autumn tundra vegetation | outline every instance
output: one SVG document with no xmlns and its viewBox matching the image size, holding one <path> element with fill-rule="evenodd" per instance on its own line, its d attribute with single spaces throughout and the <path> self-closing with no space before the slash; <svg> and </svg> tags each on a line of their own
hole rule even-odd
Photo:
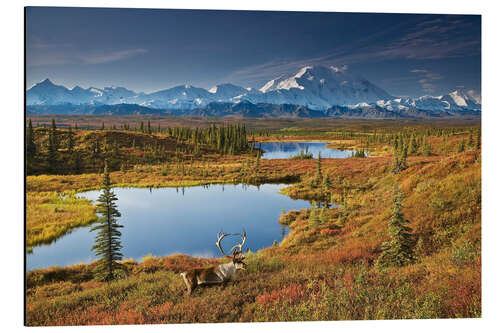
<svg viewBox="0 0 500 333">
<path fill-rule="evenodd" d="M 38 245 L 47 244 L 80 226 L 90 225 L 99 232 L 94 249 L 99 259 L 92 263 L 32 270 L 26 273 L 26 323 L 31 326 L 64 325 L 220 322 L 441 318 L 481 317 L 481 130 L 478 121 L 343 120 L 243 119 L 120 117 L 56 117 L 35 116 L 26 123 L 26 245 L 28 251 Z M 256 252 L 237 253 L 231 258 L 199 258 L 181 254 L 164 257 L 147 256 L 138 261 L 121 257 L 119 214 L 114 205 L 113 187 L 183 187 L 217 183 L 238 184 L 287 183 L 282 193 L 294 199 L 310 200 L 311 208 L 284 212 L 277 222 L 289 227 L 290 231 L 283 241 Z M 341 159 L 316 157 L 305 151 L 291 159 L 263 159 L 259 141 L 327 141 L 330 148 L 355 150 L 352 157 Z M 245 268 L 230 282 L 192 290 L 191 296 L 186 296 L 186 283 L 180 273 L 194 277 L 214 271 L 220 265 L 236 263 L 244 260 Z M 95 206 L 91 201 L 79 198 L 77 192 L 102 188 L 102 194 Z"/>
</svg>

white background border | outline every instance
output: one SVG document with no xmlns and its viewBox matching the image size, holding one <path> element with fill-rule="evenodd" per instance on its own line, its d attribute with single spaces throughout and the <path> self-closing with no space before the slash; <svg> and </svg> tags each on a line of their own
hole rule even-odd
<svg viewBox="0 0 500 333">
<path fill-rule="evenodd" d="M 214 332 L 233 330 L 248 332 L 258 330 L 308 330 L 319 332 L 326 330 L 336 330 L 354 332 L 415 332 L 443 330 L 457 332 L 488 332 L 500 327 L 500 311 L 498 279 L 500 260 L 496 257 L 499 253 L 500 223 L 495 208 L 500 200 L 499 165 L 500 122 L 499 63 L 500 26 L 499 3 L 493 1 L 421 0 L 408 2 L 393 0 L 365 1 L 357 0 L 324 2 L 317 0 L 298 1 L 292 0 L 267 1 L 255 0 L 242 2 L 213 0 L 207 1 L 184 0 L 166 1 L 140 0 L 90 1 L 48 1 L 3 1 L 0 9 L 1 39 L 1 63 L 0 90 L 2 99 L 1 108 L 1 161 L 2 190 L 1 249 L 2 253 L 1 274 L 0 326 L 9 332 L 16 330 L 72 331 L 91 330 L 95 331 L 132 332 L 139 330 L 195 331 Z M 23 328 L 23 195 L 24 191 L 23 152 L 24 22 L 23 6 L 75 6 L 98 7 L 165 8 L 321 11 L 412 13 L 482 14 L 482 48 L 483 154 L 482 158 L 483 170 L 483 319 L 438 320 L 358 321 L 287 323 L 171 325 L 66 327 L 56 328 Z"/>
</svg>

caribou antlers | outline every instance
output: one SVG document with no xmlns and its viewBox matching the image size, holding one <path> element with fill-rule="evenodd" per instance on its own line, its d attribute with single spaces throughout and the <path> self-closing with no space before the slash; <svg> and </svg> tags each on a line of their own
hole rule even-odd
<svg viewBox="0 0 500 333">
<path fill-rule="evenodd" d="M 227 257 L 232 258 L 224 252 L 220 243 L 223 238 L 229 235 L 238 235 L 241 237 L 242 241 L 243 242 L 239 243 L 231 248 L 232 256 L 234 257 L 238 255 L 242 254 L 244 243 L 245 245 L 246 239 L 246 232 L 247 231 L 243 230 L 243 234 L 240 233 L 236 234 L 231 234 L 223 233 L 222 231 L 218 233 L 218 239 L 216 243 L 216 245 L 224 256 Z"/>
<path fill-rule="evenodd" d="M 223 233 L 222 231 L 220 232 L 219 232 L 217 236 L 218 236 L 218 241 L 217 239 L 216 245 L 224 256 L 227 257 L 231 257 L 227 255 L 226 255 L 222 248 L 220 243 L 223 238 L 229 235 L 230 234 Z"/>
<path fill-rule="evenodd" d="M 236 248 L 239 248 L 239 253 L 242 253 L 242 249 L 246 241 L 246 234 L 245 230 L 243 230 L 243 234 L 233 234 L 235 235 L 239 235 L 242 239 L 242 243 L 240 243 L 232 247 L 231 251 L 233 251 L 233 256 L 236 252 L 237 254 Z"/>
</svg>

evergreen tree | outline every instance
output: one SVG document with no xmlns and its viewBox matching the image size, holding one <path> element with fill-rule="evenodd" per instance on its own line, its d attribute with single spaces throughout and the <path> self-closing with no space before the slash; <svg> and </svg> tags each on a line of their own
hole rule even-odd
<svg viewBox="0 0 500 333">
<path fill-rule="evenodd" d="M 394 153 L 393 168 L 393 173 L 399 173 L 400 171 L 400 162 L 398 158 L 398 154 L 396 149 L 394 149 Z"/>
<path fill-rule="evenodd" d="M 415 138 L 413 134 L 410 139 L 409 150 L 409 154 L 411 155 L 416 153 L 418 149 L 417 143 Z"/>
<path fill-rule="evenodd" d="M 468 145 L 468 149 L 474 149 L 474 144 L 472 131 L 469 132 Z"/>
<path fill-rule="evenodd" d="M 26 168 L 27 173 L 31 173 L 33 168 L 33 162 L 35 161 L 37 149 L 34 137 L 34 133 L 32 123 L 30 118 L 29 122 L 28 127 L 26 131 Z"/>
<path fill-rule="evenodd" d="M 425 141 L 423 147 L 423 154 L 426 156 L 430 156 L 431 154 L 431 144 L 429 142 Z"/>
<path fill-rule="evenodd" d="M 56 124 L 54 119 L 52 119 L 51 129 L 49 135 L 49 139 L 52 140 L 52 145 L 53 145 L 55 150 L 57 150 L 59 148 L 59 144 L 57 134 L 57 129 Z"/>
<path fill-rule="evenodd" d="M 407 158 L 408 146 L 405 145 L 402 150 L 402 153 L 400 161 L 400 171 L 402 171 L 408 168 L 407 162 Z"/>
<path fill-rule="evenodd" d="M 331 185 L 331 183 L 328 173 L 325 173 L 325 176 L 324 176 L 322 185 L 324 190 L 327 191 L 330 189 Z"/>
<path fill-rule="evenodd" d="M 477 131 L 476 144 L 476 149 L 478 149 L 478 151 L 481 147 L 481 134 L 480 130 Z"/>
<path fill-rule="evenodd" d="M 344 181 L 343 185 L 342 198 L 342 206 L 343 215 L 347 216 L 349 208 L 348 203 L 348 192 L 347 185 Z"/>
<path fill-rule="evenodd" d="M 316 207 L 317 205 L 315 201 L 312 201 L 309 218 L 310 224 L 315 227 L 316 225 L 317 227 L 320 223 L 320 217 L 318 216 L 317 207 Z"/>
<path fill-rule="evenodd" d="M 76 150 L 72 153 L 71 157 L 71 161 L 73 173 L 78 174 L 79 174 L 82 172 L 83 168 L 83 162 L 82 157 L 80 151 Z"/>
<path fill-rule="evenodd" d="M 323 206 L 321 210 L 321 211 L 319 219 L 322 225 L 328 223 L 329 219 L 328 209 L 324 206 Z"/>
<path fill-rule="evenodd" d="M 260 165 L 261 156 L 261 152 L 259 151 L 257 151 L 257 153 L 255 165 L 255 172 L 257 173 L 259 169 Z"/>
<path fill-rule="evenodd" d="M 53 126 L 49 134 L 47 150 L 46 163 L 47 161 L 47 169 L 49 173 L 55 173 L 57 170 L 57 162 L 58 158 L 57 141 L 55 138 L 56 134 L 55 126 L 55 122 L 53 120 Z"/>
<path fill-rule="evenodd" d="M 322 178 L 323 178 L 322 173 L 321 158 L 321 154 L 319 151 L 318 156 L 318 158 L 316 174 L 315 182 L 317 186 L 318 185 L 321 184 Z"/>
<path fill-rule="evenodd" d="M 108 281 L 114 279 L 116 270 L 120 267 L 119 261 L 123 256 L 120 251 L 122 247 L 120 240 L 121 233 L 118 229 L 124 226 L 117 224 L 117 218 L 121 216 L 115 203 L 118 199 L 112 190 L 107 164 L 105 164 L 102 181 L 103 193 L 99 196 L 96 210 L 100 215 L 96 225 L 90 231 L 98 231 L 95 239 L 95 243 L 91 250 L 95 252 L 100 259 L 98 259 L 96 269 L 97 277 Z"/>
<path fill-rule="evenodd" d="M 414 242 L 413 237 L 411 233 L 412 229 L 408 227 L 409 221 L 405 220 L 402 211 L 402 194 L 396 184 L 394 192 L 392 215 L 388 225 L 390 240 L 382 244 L 382 252 L 377 261 L 376 265 L 380 268 L 391 266 L 403 266 L 411 263 L 415 260 L 413 252 Z"/>
<path fill-rule="evenodd" d="M 104 122 L 102 122 L 101 129 L 102 130 L 106 129 L 105 128 Z"/>
<path fill-rule="evenodd" d="M 29 121 L 28 128 L 26 132 L 26 151 L 28 158 L 34 158 L 37 148 L 36 150 L 36 145 L 34 137 L 34 132 L 31 119 Z"/>
<path fill-rule="evenodd" d="M 459 144 L 457 149 L 459 153 L 464 152 L 465 148 L 465 141 L 462 139 Z"/>
<path fill-rule="evenodd" d="M 68 132 L 67 149 L 70 154 L 74 153 L 73 152 L 74 146 L 74 134 L 71 129 L 71 127 L 70 126 Z"/>
<path fill-rule="evenodd" d="M 148 120 L 147 127 L 147 133 L 150 134 L 151 134 L 152 130 L 151 132 L 151 125 L 150 120 Z"/>
</svg>

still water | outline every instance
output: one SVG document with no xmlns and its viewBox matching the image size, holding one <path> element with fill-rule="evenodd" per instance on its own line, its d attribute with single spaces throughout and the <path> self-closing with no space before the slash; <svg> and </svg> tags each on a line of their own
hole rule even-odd
<svg viewBox="0 0 500 333">
<path fill-rule="evenodd" d="M 290 158 L 297 155 L 302 151 L 305 152 L 306 150 L 310 153 L 312 153 L 314 158 L 318 158 L 318 153 L 321 153 L 322 158 L 346 158 L 351 156 L 354 150 L 341 150 L 326 148 L 329 143 L 321 142 L 262 142 L 255 145 L 265 151 L 261 158 L 270 159 L 283 159 Z"/>
<path fill-rule="evenodd" d="M 274 240 L 280 241 L 288 232 L 288 228 L 282 226 L 277 222 L 283 208 L 285 211 L 310 207 L 310 202 L 302 200 L 294 200 L 277 192 L 286 185 L 266 184 L 261 186 L 235 185 L 212 185 L 208 187 L 164 188 L 155 189 L 141 188 L 113 188 L 118 198 L 117 204 L 121 215 L 118 222 L 125 226 L 120 229 L 124 258 L 140 259 L 150 253 L 156 256 L 165 256 L 177 253 L 189 254 L 193 256 L 208 257 L 221 256 L 215 245 L 217 232 L 236 233 L 241 232 L 244 227 L 248 235 L 246 246 L 253 251 L 273 245 Z M 44 245 L 33 248 L 33 252 L 27 255 L 27 270 L 58 265 L 63 266 L 79 263 L 88 263 L 96 259 L 90 250 L 94 242 L 96 231 L 90 232 L 90 227 L 81 227 L 55 241 L 49 245 Z M 239 241 L 239 237 L 227 237 L 221 242 L 226 252 Z M 100 191 L 89 191 L 78 195 L 94 201 L 98 198 Z"/>
</svg>

